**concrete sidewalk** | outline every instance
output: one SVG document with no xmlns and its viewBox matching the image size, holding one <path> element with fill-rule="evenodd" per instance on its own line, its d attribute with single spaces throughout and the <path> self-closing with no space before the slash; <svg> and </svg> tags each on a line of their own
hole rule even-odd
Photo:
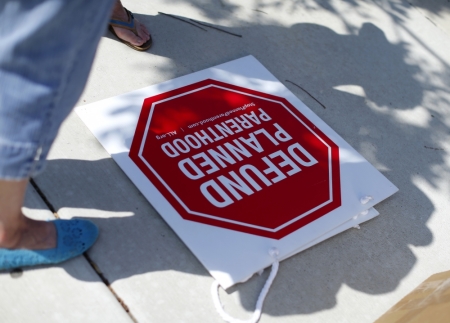
<svg viewBox="0 0 450 323">
<path fill-rule="evenodd" d="M 319 0 L 265 1 L 210 0 L 137 1 L 123 0 L 124 5 L 150 28 L 154 41 L 153 49 L 144 53 L 134 51 L 115 40 L 109 32 L 102 39 L 87 87 L 78 105 L 89 103 L 154 84 L 251 54 L 401 190 L 394 196 L 376 207 L 381 216 L 361 226 L 361 230 L 349 230 L 281 263 L 279 273 L 268 295 L 260 322 L 373 322 L 430 275 L 450 269 L 450 3 L 446 0 L 382 0 L 358 1 Z M 52 150 L 46 171 L 34 180 L 35 188 L 30 186 L 25 212 L 32 217 L 51 218 L 55 212 L 61 218 L 83 217 L 92 220 L 101 228 L 100 238 L 88 254 L 58 266 L 27 269 L 22 272 L 0 274 L 0 319 L 1 323 L 18 322 L 223 322 L 214 309 L 210 294 L 212 279 L 208 273 L 122 172 L 76 115 L 72 114 L 64 124 Z M 261 288 L 268 274 L 268 269 L 264 274 L 220 294 L 230 315 L 244 319 L 251 315 Z M 206 31 L 157 12 L 162 12 L 198 20 L 243 36 L 239 37 L 206 27 Z M 326 109 L 309 96 L 302 88 L 312 94 Z"/>
</svg>

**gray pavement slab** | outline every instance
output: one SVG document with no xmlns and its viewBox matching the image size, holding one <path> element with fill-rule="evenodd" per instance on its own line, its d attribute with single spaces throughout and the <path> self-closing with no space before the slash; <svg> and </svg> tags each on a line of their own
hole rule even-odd
<svg viewBox="0 0 450 323">
<path fill-rule="evenodd" d="M 116 293 L 124 302 L 138 322 L 221 322 L 212 305 L 209 291 L 213 280 L 205 269 L 178 238 L 107 154 L 77 116 L 72 113 L 61 132 L 60 138 L 79 138 L 68 142 L 58 140 L 53 151 L 47 172 L 35 179 L 44 194 L 48 196 L 61 218 L 79 217 L 91 220 L 101 228 L 99 240 L 88 252 L 90 258 Z M 53 185 L 48 185 L 47 176 L 53 178 Z M 74 278 L 80 280 L 85 278 L 75 274 Z M 87 159 L 79 159 L 80 154 Z"/>
<path fill-rule="evenodd" d="M 442 27 L 406 1 L 360 1 L 304 0 L 281 2 L 258 0 L 246 2 L 230 1 L 160 1 L 123 3 L 151 29 L 155 44 L 148 53 L 136 52 L 116 41 L 108 33 L 101 42 L 88 84 L 79 104 L 89 103 L 163 81 L 250 54 L 255 56 L 282 82 L 399 188 L 400 192 L 376 207 L 381 215 L 356 230 L 350 230 L 282 262 L 279 273 L 267 298 L 261 322 L 372 322 L 433 273 L 450 269 L 449 237 L 450 181 L 450 55 L 450 37 Z M 209 290 L 212 278 L 119 169 L 76 115 L 71 115 L 65 123 L 52 150 L 46 172 L 36 178 L 36 183 L 62 218 L 82 217 L 91 219 L 102 228 L 99 240 L 89 252 L 90 257 L 138 322 L 221 322 L 213 307 Z M 228 312 L 242 318 L 249 317 L 268 272 L 221 293 Z M 158 11 L 200 20 L 242 35 L 237 37 L 209 29 L 205 31 L 166 16 L 158 15 Z M 446 16 L 445 6 L 429 9 L 439 16 Z M 77 280 L 86 280 L 80 274 L 69 272 Z M 303 89 L 312 94 L 326 109 L 309 96 Z"/>
<path fill-rule="evenodd" d="M 113 294 L 100 279 L 84 257 L 80 256 L 57 266 L 40 266 L 36 268 L 13 272 L 0 272 L 0 319 L 1 323 L 38 322 L 60 323 L 67 322 L 115 322 L 132 323 L 133 321 L 120 304 Z M 49 220 L 54 219 L 54 215 L 49 210 L 34 189 L 30 186 L 27 192 L 25 203 L 24 213 L 31 218 L 43 220 Z"/>
<path fill-rule="evenodd" d="M 435 24 L 439 28 L 443 30 L 446 34 L 450 36 L 450 2 L 447 0 L 411 0 L 410 3 L 420 11 L 424 16 Z"/>
</svg>

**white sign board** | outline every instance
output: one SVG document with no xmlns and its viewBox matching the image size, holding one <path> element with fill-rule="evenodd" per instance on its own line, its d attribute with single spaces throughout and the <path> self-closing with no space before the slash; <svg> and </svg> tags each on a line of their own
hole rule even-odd
<svg viewBox="0 0 450 323">
<path fill-rule="evenodd" d="M 377 215 L 372 206 L 398 191 L 396 187 L 391 183 L 296 97 L 251 55 L 224 64 L 159 84 L 77 108 L 77 113 L 103 146 L 149 201 L 224 289 L 244 281 L 255 273 L 271 265 L 273 260 L 267 250 L 277 248 L 281 260 Z"/>
</svg>

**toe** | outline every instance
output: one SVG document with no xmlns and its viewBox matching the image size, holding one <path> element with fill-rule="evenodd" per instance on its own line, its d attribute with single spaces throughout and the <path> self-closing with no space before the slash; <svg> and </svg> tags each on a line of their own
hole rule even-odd
<svg viewBox="0 0 450 323">
<path fill-rule="evenodd" d="M 142 45 L 145 41 L 142 37 L 136 35 L 131 32 L 130 31 L 130 35 L 128 35 L 128 41 L 132 44 L 138 46 Z"/>
<path fill-rule="evenodd" d="M 138 34 L 144 41 L 144 42 L 148 41 L 150 37 L 148 32 L 145 26 L 141 24 L 138 27 Z"/>
<path fill-rule="evenodd" d="M 147 41 L 150 37 L 150 33 L 146 27 L 146 26 L 142 24 L 140 25 L 141 33 L 147 37 Z"/>
<path fill-rule="evenodd" d="M 118 27 L 114 27 L 114 30 L 116 34 L 119 38 L 136 46 L 138 46 L 142 45 L 145 41 L 144 39 L 134 34 L 132 31 L 128 30 Z"/>
</svg>

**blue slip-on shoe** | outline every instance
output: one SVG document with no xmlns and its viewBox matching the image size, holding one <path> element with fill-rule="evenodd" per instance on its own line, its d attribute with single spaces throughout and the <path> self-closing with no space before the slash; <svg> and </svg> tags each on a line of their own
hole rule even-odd
<svg viewBox="0 0 450 323">
<path fill-rule="evenodd" d="M 80 255 L 92 246 L 97 239 L 99 230 L 96 225 L 89 221 L 76 219 L 78 220 L 56 220 L 52 221 L 55 225 L 57 237 L 57 243 L 56 248 L 38 250 L 18 249 L 14 250 L 8 249 L 0 249 L 0 270 L 6 270 L 15 268 L 59 263 Z"/>
</svg>

